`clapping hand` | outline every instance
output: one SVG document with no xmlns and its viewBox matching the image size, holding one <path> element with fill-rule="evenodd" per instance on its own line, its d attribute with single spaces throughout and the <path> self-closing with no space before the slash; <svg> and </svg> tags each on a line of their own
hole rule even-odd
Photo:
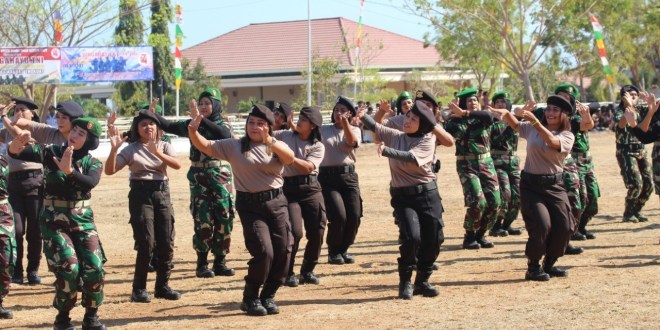
<svg viewBox="0 0 660 330">
<path fill-rule="evenodd" d="M 0 104 L 0 115 L 7 115 L 10 110 L 14 107 L 16 103 L 13 100 L 12 102 L 5 106 L 5 105 Z"/>
<path fill-rule="evenodd" d="M 157 131 L 153 131 L 155 132 L 152 132 L 151 137 L 148 142 L 146 146 L 147 150 L 151 153 L 155 155 L 156 155 L 160 152 L 158 144 L 157 135 Z"/>
<path fill-rule="evenodd" d="M 124 137 L 122 137 L 122 135 L 118 129 L 114 125 L 110 127 L 109 126 L 108 130 L 111 146 L 111 148 L 117 150 L 128 138 L 128 136 Z"/>
<path fill-rule="evenodd" d="M 198 129 L 203 118 L 204 117 L 198 114 L 197 116 L 193 117 L 188 126 L 189 132 L 196 132 Z"/>
<path fill-rule="evenodd" d="M 453 117 L 459 117 L 457 118 L 463 117 L 464 113 L 464 112 L 457 104 L 453 102 L 449 102 L 448 105 L 449 108 Z"/>
<path fill-rule="evenodd" d="M 53 156 L 53 160 L 56 165 L 57 165 L 59 169 L 67 175 L 70 175 L 72 172 L 71 164 L 72 162 L 73 146 L 68 146 L 65 150 L 60 160 Z"/>
<path fill-rule="evenodd" d="M 156 113 L 156 107 L 159 101 L 159 98 L 153 98 L 151 102 L 149 107 L 149 111 L 153 113 Z"/>
<path fill-rule="evenodd" d="M 625 111 L 624 112 L 624 116 L 626 119 L 629 125 L 634 128 L 636 125 L 637 127 L 636 116 L 636 112 L 635 112 L 633 107 L 629 106 L 631 107 L 626 107 Z"/>
<path fill-rule="evenodd" d="M 189 113 L 188 111 L 189 116 L 193 119 L 199 116 L 199 112 L 197 102 L 195 99 L 191 99 L 191 100 L 189 103 Z"/>
</svg>

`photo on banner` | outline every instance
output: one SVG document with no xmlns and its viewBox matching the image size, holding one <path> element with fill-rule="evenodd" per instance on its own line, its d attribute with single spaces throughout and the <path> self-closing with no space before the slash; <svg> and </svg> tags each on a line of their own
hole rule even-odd
<svg viewBox="0 0 660 330">
<path fill-rule="evenodd" d="M 0 85 L 14 85 L 34 83 L 54 84 L 59 83 L 61 79 L 60 62 L 60 49 L 57 47 L 0 47 Z"/>
<path fill-rule="evenodd" d="M 151 46 L 140 46 L 136 47 L 87 47 L 61 48 L 62 52 L 62 83 L 69 83 L 136 81 L 153 80 L 153 50 Z"/>
</svg>

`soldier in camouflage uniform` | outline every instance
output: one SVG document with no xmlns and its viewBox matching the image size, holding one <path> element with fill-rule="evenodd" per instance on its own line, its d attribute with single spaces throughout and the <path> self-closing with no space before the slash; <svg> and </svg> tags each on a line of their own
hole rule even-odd
<svg viewBox="0 0 660 330">
<path fill-rule="evenodd" d="M 230 247 L 234 216 L 234 205 L 232 193 L 232 172 L 229 164 L 210 157 L 202 153 L 191 144 L 189 157 L 192 164 L 187 176 L 189 181 L 191 196 L 190 208 L 194 222 L 193 246 L 197 253 L 197 260 L 196 277 L 210 278 L 216 275 L 231 276 L 235 273 L 234 269 L 227 267 L 225 259 Z M 190 112 L 194 117 L 198 113 L 204 116 L 200 126 L 199 133 L 207 139 L 216 140 L 231 138 L 231 133 L 228 126 L 221 117 L 221 100 L 220 91 L 216 88 L 209 88 L 201 93 L 197 101 L 192 100 L 190 104 Z M 188 125 L 190 120 L 170 122 L 157 114 L 160 126 L 165 132 L 179 136 L 188 137 Z M 208 254 L 210 250 L 215 256 L 212 270 L 208 268 Z"/>
<path fill-rule="evenodd" d="M 7 176 L 8 172 L 8 165 L 5 156 L 0 156 L 0 319 L 9 319 L 13 318 L 13 313 L 9 310 L 3 307 L 3 303 L 4 299 L 8 294 L 17 256 L 16 255 L 16 247 L 15 232 L 12 207 L 8 202 Z"/>
<path fill-rule="evenodd" d="M 478 89 L 472 88 L 461 91 L 458 95 L 459 99 L 458 107 L 450 102 L 452 114 L 446 125 L 446 130 L 456 139 L 456 166 L 463 188 L 465 205 L 467 209 L 464 225 L 466 232 L 463 243 L 463 249 L 493 248 L 494 244 L 486 240 L 485 235 L 486 231 L 491 229 L 497 219 L 500 202 L 500 190 L 496 173 L 490 153 L 490 132 L 493 121 L 493 115 L 486 111 L 480 111 L 480 103 L 476 95 Z"/>
<path fill-rule="evenodd" d="M 594 239 L 595 235 L 586 230 L 586 226 L 591 219 L 598 213 L 598 199 L 601 195 L 594 171 L 594 166 L 589 149 L 590 149 L 588 132 L 594 127 L 594 122 L 588 106 L 583 105 L 576 101 L 575 106 L 576 113 L 570 117 L 571 131 L 575 137 L 575 141 L 572 148 L 571 156 L 577 170 L 579 185 L 579 201 L 581 204 L 581 211 L 580 217 L 576 219 L 578 230 L 573 234 L 572 239 L 577 240 Z M 579 100 L 579 92 L 577 86 L 565 83 L 556 87 L 555 94 L 571 100 L 571 96 L 574 100 Z"/>
<path fill-rule="evenodd" d="M 82 304 L 86 309 L 83 321 L 83 329 L 106 329 L 98 320 L 97 309 L 103 302 L 104 272 L 103 265 L 106 261 L 94 220 L 93 212 L 90 206 L 91 191 L 99 182 L 102 170 L 102 163 L 90 155 L 89 151 L 97 148 L 102 130 L 95 118 L 83 117 L 74 120 L 66 143 L 62 145 L 43 145 L 25 146 L 30 138 L 29 132 L 21 133 L 9 146 L 9 155 L 22 160 L 43 163 L 45 182 L 44 207 L 40 221 L 44 244 L 44 252 L 50 269 L 56 276 L 55 286 L 56 292 L 53 305 L 58 311 L 54 325 L 55 329 L 74 329 L 68 313 L 75 305 L 77 299 L 78 281 L 79 275 L 82 280 Z"/>
<path fill-rule="evenodd" d="M 654 143 L 652 154 L 653 177 L 654 179 L 655 193 L 660 196 L 660 116 L 657 111 L 658 107 L 660 106 L 660 102 L 656 102 L 654 94 L 649 93 L 644 97 L 649 108 L 648 112 L 643 121 L 637 125 L 637 123 L 634 111 L 626 111 L 625 116 L 631 129 L 631 131 L 643 144 Z"/>
<path fill-rule="evenodd" d="M 520 160 L 516 153 L 519 139 L 519 134 L 504 121 L 497 118 L 491 128 L 491 153 L 499 182 L 501 199 L 501 205 L 497 220 L 489 234 L 493 236 L 521 235 L 522 230 L 516 228 L 512 228 L 511 225 L 518 215 L 520 208 L 520 194 L 519 190 L 520 176 Z M 508 92 L 503 91 L 493 94 L 492 101 L 494 108 L 511 110 L 512 105 L 510 101 Z"/>
<path fill-rule="evenodd" d="M 625 185 L 628 191 L 625 201 L 625 207 L 623 217 L 623 222 L 644 222 L 649 220 L 640 214 L 641 210 L 649 198 L 653 191 L 653 181 L 650 164 L 643 144 L 631 133 L 624 116 L 624 112 L 627 107 L 633 107 L 637 114 L 637 120 L 645 117 L 648 111 L 648 106 L 638 104 L 639 94 L 637 87 L 630 85 L 625 85 L 620 90 L 621 101 L 615 113 L 614 118 L 616 124 L 615 128 L 616 144 L 616 156 Z"/>
</svg>

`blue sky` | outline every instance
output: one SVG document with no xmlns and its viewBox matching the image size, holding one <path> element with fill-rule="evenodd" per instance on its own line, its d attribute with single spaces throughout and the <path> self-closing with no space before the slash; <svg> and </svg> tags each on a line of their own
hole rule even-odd
<svg viewBox="0 0 660 330">
<path fill-rule="evenodd" d="M 184 23 L 182 27 L 185 36 L 183 48 L 187 48 L 252 23 L 259 23 L 298 20 L 307 20 L 307 0 L 246 0 L 238 1 L 178 0 L 182 6 Z M 403 0 L 365 0 L 363 16 L 363 24 L 372 26 L 417 39 L 422 40 L 425 33 L 430 31 L 428 23 L 403 8 Z M 360 12 L 360 0 L 309 0 L 311 5 L 311 18 L 344 17 L 358 22 Z M 94 41 L 109 40 L 114 30 L 114 26 Z M 150 13 L 148 8 L 142 12 L 146 22 Z M 174 34 L 174 24 L 170 30 Z M 173 6 L 176 1 L 170 0 Z"/>
</svg>

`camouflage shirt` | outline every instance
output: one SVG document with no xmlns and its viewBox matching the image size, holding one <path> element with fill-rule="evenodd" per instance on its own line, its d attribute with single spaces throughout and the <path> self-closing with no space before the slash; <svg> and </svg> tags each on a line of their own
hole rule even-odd
<svg viewBox="0 0 660 330">
<path fill-rule="evenodd" d="M 220 140 L 228 138 L 231 138 L 231 136 L 228 124 L 223 121 L 222 117 L 218 117 L 218 119 L 211 122 L 220 127 L 226 128 L 221 135 L 208 129 L 203 122 L 198 129 L 199 134 L 208 140 Z M 168 133 L 183 137 L 188 137 L 188 126 L 191 120 L 190 119 L 173 122 L 168 122 L 162 117 L 158 116 L 163 130 Z M 189 158 L 192 161 L 210 161 L 215 159 L 204 154 L 191 144 Z"/>
<path fill-rule="evenodd" d="M 8 187 L 7 176 L 9 172 L 8 167 L 8 163 L 5 155 L 0 155 L 0 200 L 3 200 L 8 198 Z"/>
<path fill-rule="evenodd" d="M 571 132 L 575 135 L 575 140 L 572 148 L 572 152 L 578 152 L 583 153 L 589 151 L 589 140 L 588 131 L 583 131 L 580 129 L 580 125 L 582 118 L 580 115 L 575 115 L 570 118 Z"/>
<path fill-rule="evenodd" d="M 495 150 L 506 151 L 515 153 L 517 150 L 519 138 L 519 134 L 514 129 L 510 127 L 506 121 L 502 120 L 497 120 L 491 127 L 491 150 Z"/>
<path fill-rule="evenodd" d="M 621 145 L 640 144 L 642 143 L 632 134 L 629 126 L 627 125 L 623 128 L 618 127 L 618 123 L 624 116 L 625 109 L 620 108 L 622 107 L 617 107 L 614 114 L 614 124 L 615 136 L 617 147 Z M 636 108 L 637 112 L 636 117 L 638 124 L 642 121 L 648 112 L 648 107 L 645 105 L 637 105 Z M 658 115 L 660 112 L 656 112 L 653 118 L 652 122 L 659 119 Z"/>
<path fill-rule="evenodd" d="M 54 199 L 72 201 L 91 199 L 91 190 L 99 183 L 103 167 L 101 161 L 93 157 L 88 153 L 82 154 L 78 154 L 75 150 L 72 161 L 72 174 L 67 176 L 64 172 L 60 171 L 53 158 L 61 159 L 67 145 L 29 145 L 19 154 L 10 156 L 26 161 L 40 163 L 44 164 L 45 199 Z"/>
<path fill-rule="evenodd" d="M 483 111 L 474 111 L 467 117 L 451 117 L 448 121 L 445 128 L 456 140 L 456 155 L 483 154 L 490 151 L 490 128 L 493 122 L 493 117 L 489 112 Z"/>
</svg>

